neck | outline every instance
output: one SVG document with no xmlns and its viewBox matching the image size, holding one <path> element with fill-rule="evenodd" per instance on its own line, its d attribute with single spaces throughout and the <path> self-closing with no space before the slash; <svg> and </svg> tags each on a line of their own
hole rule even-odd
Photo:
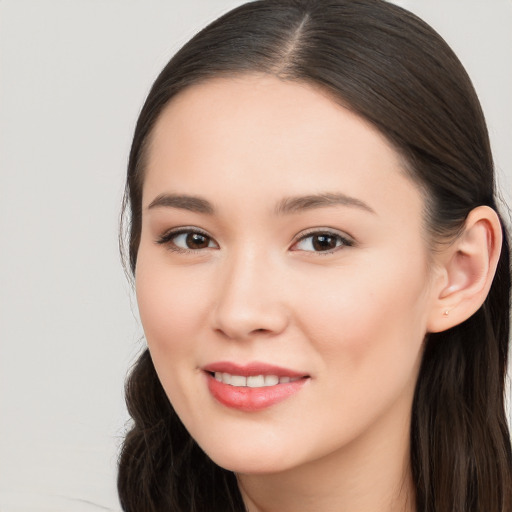
<svg viewBox="0 0 512 512">
<path fill-rule="evenodd" d="M 406 421 L 391 417 L 386 420 L 381 421 L 362 436 L 343 448 L 324 457 L 289 470 L 270 474 L 237 474 L 242 496 L 249 512 L 331 512 L 335 510 L 341 512 L 415 512 L 415 499 L 410 464 L 410 417 Z"/>
</svg>

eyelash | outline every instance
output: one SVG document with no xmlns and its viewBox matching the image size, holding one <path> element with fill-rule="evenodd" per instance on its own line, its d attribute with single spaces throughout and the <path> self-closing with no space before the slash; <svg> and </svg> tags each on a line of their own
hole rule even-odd
<svg viewBox="0 0 512 512">
<path fill-rule="evenodd" d="M 296 245 L 300 242 L 304 241 L 314 236 L 314 235 L 318 236 L 323 235 L 337 239 L 341 243 L 334 248 L 330 250 L 320 251 L 304 251 L 307 252 L 311 252 L 319 256 L 332 254 L 337 251 L 344 247 L 351 247 L 355 245 L 354 240 L 350 237 L 340 234 L 340 233 L 327 228 L 324 229 L 320 228 L 314 228 L 298 235 L 294 240 L 292 247 Z"/>
<path fill-rule="evenodd" d="M 202 249 L 186 249 L 178 246 L 173 243 L 173 239 L 180 235 L 185 234 L 198 234 L 204 236 L 210 240 L 214 239 L 207 233 L 197 228 L 189 227 L 183 227 L 181 228 L 173 229 L 166 232 L 159 237 L 156 241 L 157 244 L 164 245 L 170 250 L 174 252 L 181 253 L 196 253 Z"/>
<path fill-rule="evenodd" d="M 334 238 L 341 243 L 331 250 L 319 251 L 303 251 L 321 255 L 326 255 L 331 254 L 339 250 L 343 247 L 351 247 L 355 245 L 354 240 L 330 229 L 315 228 L 295 237 L 293 242 L 292 247 L 316 235 L 318 236 L 323 235 Z M 215 240 L 204 231 L 197 228 L 189 227 L 184 227 L 170 230 L 161 235 L 156 241 L 157 244 L 166 245 L 169 250 L 179 253 L 196 253 L 204 249 L 210 248 L 209 246 L 201 249 L 187 249 L 180 247 L 173 243 L 173 239 L 183 234 L 197 234 L 203 236 L 211 241 Z M 297 252 L 298 249 L 291 249 Z"/>
</svg>

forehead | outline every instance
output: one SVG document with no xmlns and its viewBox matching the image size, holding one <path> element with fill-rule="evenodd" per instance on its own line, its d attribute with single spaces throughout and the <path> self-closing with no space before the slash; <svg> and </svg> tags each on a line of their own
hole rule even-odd
<svg viewBox="0 0 512 512">
<path fill-rule="evenodd" d="M 278 200 L 280 196 L 334 191 L 361 197 L 366 201 L 378 203 L 389 195 L 394 202 L 398 194 L 418 205 L 419 195 L 416 186 L 406 175 L 401 157 L 384 136 L 369 123 L 335 101 L 325 92 L 305 83 L 285 81 L 266 75 L 245 75 L 214 79 L 186 88 L 167 105 L 156 123 L 149 148 L 144 189 L 144 201 L 146 205 L 160 192 L 197 193 L 201 191 L 215 199 L 227 196 L 226 186 L 247 197 Z"/>
<path fill-rule="evenodd" d="M 252 140 L 266 143 L 269 148 L 274 141 L 282 150 L 286 149 L 285 141 L 296 142 L 301 138 L 310 140 L 310 147 L 321 142 L 327 136 L 337 131 L 339 139 L 348 137 L 354 139 L 364 131 L 376 149 L 385 148 L 390 156 L 398 156 L 385 138 L 368 122 L 350 111 L 325 90 L 305 82 L 284 80 L 265 74 L 252 73 L 211 79 L 185 88 L 170 101 L 158 118 L 152 137 L 152 142 L 172 143 L 171 136 L 178 137 L 187 134 L 192 134 L 204 143 L 211 141 L 220 146 L 221 138 L 228 132 L 233 142 L 248 142 L 246 135 L 253 136 Z M 298 154 L 301 148 L 294 146 L 294 154 Z M 242 134 L 244 141 L 237 140 L 237 134 Z M 342 130 L 342 123 L 348 128 Z"/>
</svg>

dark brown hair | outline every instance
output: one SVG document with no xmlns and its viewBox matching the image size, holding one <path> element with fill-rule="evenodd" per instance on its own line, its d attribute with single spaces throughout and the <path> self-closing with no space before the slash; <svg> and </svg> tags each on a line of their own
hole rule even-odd
<svg viewBox="0 0 512 512">
<path fill-rule="evenodd" d="M 163 108 L 180 90 L 210 78 L 260 71 L 283 79 L 311 83 L 377 127 L 405 159 L 411 176 L 424 192 L 426 205 L 425 219 L 433 241 L 456 236 L 471 209 L 484 204 L 496 209 L 493 164 L 485 122 L 477 96 L 463 67 L 449 47 L 432 28 L 407 11 L 381 0 L 263 0 L 248 3 L 231 11 L 202 30 L 175 55 L 155 81 L 138 119 L 130 155 L 124 206 L 131 212 L 129 231 L 129 266 L 135 272 L 141 229 L 141 201 L 146 149 L 151 132 Z M 512 508 L 512 454 L 504 407 L 504 387 L 508 352 L 510 312 L 510 259 L 506 232 L 496 275 L 489 294 L 482 307 L 467 321 L 445 332 L 428 335 L 413 404 L 411 434 L 411 462 L 418 512 L 510 512 Z M 234 474 L 215 465 L 195 443 L 177 417 L 158 380 L 148 351 L 137 361 L 126 384 L 127 405 L 133 421 L 120 455 L 118 490 L 125 512 L 245 511 Z"/>
</svg>

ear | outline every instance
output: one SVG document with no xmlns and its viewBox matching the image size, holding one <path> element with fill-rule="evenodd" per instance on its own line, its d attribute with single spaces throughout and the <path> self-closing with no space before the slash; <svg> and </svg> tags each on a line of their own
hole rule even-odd
<svg viewBox="0 0 512 512">
<path fill-rule="evenodd" d="M 459 237 L 436 257 L 439 271 L 434 283 L 433 295 L 434 303 L 429 313 L 427 328 L 428 332 L 440 332 L 460 324 L 476 312 L 482 305 L 490 289 L 501 251 L 502 233 L 500 222 L 498 216 L 494 210 L 486 206 L 481 206 L 472 210 L 466 220 L 463 231 Z"/>
</svg>

